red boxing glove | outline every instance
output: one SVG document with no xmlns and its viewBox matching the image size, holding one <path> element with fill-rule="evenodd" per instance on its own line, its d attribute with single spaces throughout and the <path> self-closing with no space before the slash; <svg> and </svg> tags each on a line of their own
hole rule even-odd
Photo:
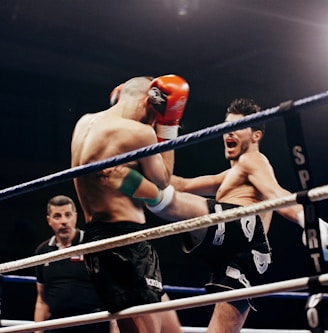
<svg viewBox="0 0 328 333">
<path fill-rule="evenodd" d="M 150 105 L 156 110 L 156 130 L 159 141 L 176 138 L 178 135 L 179 122 L 182 117 L 184 109 L 188 99 L 189 91 L 189 85 L 183 78 L 176 75 L 166 75 L 153 79 L 150 89 L 148 93 Z"/>
</svg>

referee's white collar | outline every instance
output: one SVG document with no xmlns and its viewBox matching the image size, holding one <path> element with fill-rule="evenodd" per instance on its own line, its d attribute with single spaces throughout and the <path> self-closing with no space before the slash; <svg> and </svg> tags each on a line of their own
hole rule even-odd
<svg viewBox="0 0 328 333">
<path fill-rule="evenodd" d="M 83 241 L 84 235 L 84 231 L 79 229 L 76 229 L 77 232 L 73 239 L 73 241 L 78 234 L 79 236 L 78 243 L 81 243 Z M 54 234 L 49 240 L 48 245 L 49 246 L 55 246 L 59 247 L 57 241 L 56 243 L 56 238 Z M 68 247 L 72 245 L 72 243 L 68 246 L 66 247 Z"/>
</svg>

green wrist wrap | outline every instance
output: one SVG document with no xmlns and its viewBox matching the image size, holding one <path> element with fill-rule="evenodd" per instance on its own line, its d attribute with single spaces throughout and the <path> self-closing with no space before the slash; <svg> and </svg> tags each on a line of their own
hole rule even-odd
<svg viewBox="0 0 328 333">
<path fill-rule="evenodd" d="M 134 194 L 140 185 L 144 177 L 137 171 L 133 169 L 130 169 L 129 173 L 127 175 L 124 179 L 119 189 L 120 192 L 128 196 L 129 197 L 143 201 L 147 204 L 150 205 L 155 205 L 160 202 L 161 198 L 161 191 L 159 188 L 157 197 L 152 199 L 148 198 L 143 198 L 135 197 Z"/>
<path fill-rule="evenodd" d="M 159 188 L 158 190 L 158 194 L 157 197 L 153 199 L 141 198 L 140 199 L 144 201 L 147 205 L 151 206 L 156 205 L 161 201 L 162 196 L 162 192 Z"/>
<path fill-rule="evenodd" d="M 119 189 L 119 191 L 126 195 L 130 197 L 133 197 L 134 194 L 140 185 L 143 179 L 143 177 L 140 173 L 133 169 L 130 169 L 129 173 L 127 175 L 124 179 Z"/>
</svg>

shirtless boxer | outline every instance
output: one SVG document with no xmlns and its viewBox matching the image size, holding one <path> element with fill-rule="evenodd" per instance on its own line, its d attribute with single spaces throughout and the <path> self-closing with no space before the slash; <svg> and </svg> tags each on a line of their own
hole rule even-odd
<svg viewBox="0 0 328 333">
<path fill-rule="evenodd" d="M 131 179 L 138 180 L 134 184 L 133 197 L 152 199 L 163 197 L 156 205 L 146 205 L 151 211 L 162 218 L 173 221 L 187 219 L 212 213 L 238 206 L 246 206 L 260 201 L 282 197 L 291 194 L 277 183 L 273 169 L 268 160 L 259 150 L 259 145 L 264 133 L 264 126 L 258 126 L 229 132 L 223 135 L 225 150 L 225 156 L 230 162 L 231 168 L 216 175 L 210 175 L 187 179 L 182 177 L 172 176 L 170 190 L 163 192 L 139 174 L 124 167 L 112 170 L 112 186 L 122 191 L 131 183 Z M 236 221 L 218 225 L 184 234 L 184 248 L 187 253 L 193 251 L 204 258 L 211 265 L 213 272 L 210 280 L 206 285 L 207 292 L 214 292 L 262 284 L 261 278 L 271 261 L 271 251 L 266 235 L 269 229 L 272 213 L 268 212 L 257 216 L 246 217 Z M 223 302 L 216 304 L 207 332 L 212 333 L 224 332 L 233 333 L 240 331 L 246 319 L 252 304 L 250 299 L 231 302 Z M 260 111 L 260 107 L 252 100 L 244 99 L 239 99 L 232 102 L 227 111 L 226 118 L 227 122 L 235 121 L 250 114 Z M 301 204 L 277 210 L 281 215 L 290 220 L 298 223 L 304 228 L 303 210 Z M 320 226 L 322 236 L 327 238 L 327 227 L 323 228 L 322 222 Z M 215 197 L 215 199 L 207 199 L 200 196 Z"/>
<path fill-rule="evenodd" d="M 159 140 L 175 138 L 188 96 L 189 86 L 183 78 L 175 75 L 166 75 L 154 79 L 147 77 L 137 77 L 129 80 L 115 89 L 111 95 L 112 106 L 104 111 L 85 115 L 78 121 L 74 130 L 71 145 L 71 165 L 74 167 L 105 159 L 146 146 L 154 144 Z M 163 293 L 161 276 L 157 253 L 147 241 L 140 243 L 85 255 L 85 262 L 96 288 L 110 312 L 116 312 L 131 306 L 161 301 Z M 144 229 L 146 221 L 142 204 L 111 188 L 108 184 L 108 168 L 100 171 L 74 179 L 75 188 L 83 211 L 86 224 L 85 240 L 89 242 Z M 159 314 L 149 314 L 117 321 L 121 332 L 182 333 L 176 312 L 170 311 Z M 140 159 L 127 165 L 138 170 L 162 189 L 168 186 L 173 169 L 174 159 L 174 152 L 170 151 Z"/>
</svg>

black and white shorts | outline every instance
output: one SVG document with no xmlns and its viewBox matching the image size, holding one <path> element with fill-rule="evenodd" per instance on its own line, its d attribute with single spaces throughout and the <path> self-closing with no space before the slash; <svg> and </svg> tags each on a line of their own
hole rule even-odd
<svg viewBox="0 0 328 333">
<path fill-rule="evenodd" d="M 113 313 L 132 306 L 157 302 L 160 302 L 163 294 L 162 285 L 162 280 L 157 252 L 148 242 L 143 241 L 133 244 L 119 247 L 95 253 L 84 254 L 84 259 L 87 269 L 96 289 L 109 312 Z M 131 222 L 108 223 L 99 221 L 86 224 L 84 242 L 89 242 L 112 237 L 144 229 L 144 226 Z"/>
<path fill-rule="evenodd" d="M 252 215 L 238 220 L 225 223 L 220 223 L 204 229 L 195 232 L 183 235 L 185 252 L 193 252 L 207 262 L 210 266 L 212 272 L 210 279 L 205 286 L 208 293 L 241 288 L 263 284 L 263 274 L 267 271 L 268 267 L 271 262 L 271 249 L 261 221 L 260 217 L 256 215 Z M 232 204 L 219 203 L 212 199 L 208 199 L 208 203 L 209 213 L 217 213 L 223 210 L 240 207 Z"/>
</svg>

